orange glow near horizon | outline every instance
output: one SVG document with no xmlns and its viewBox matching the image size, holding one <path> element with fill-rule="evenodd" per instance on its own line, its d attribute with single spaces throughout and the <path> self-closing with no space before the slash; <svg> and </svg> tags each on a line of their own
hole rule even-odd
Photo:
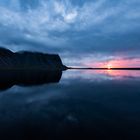
<svg viewBox="0 0 140 140">
<path fill-rule="evenodd" d="M 125 68 L 136 67 L 140 67 L 140 59 L 134 59 L 128 60 L 130 59 L 124 59 L 121 58 L 112 60 L 108 61 L 102 62 L 97 62 L 93 63 L 91 62 L 87 64 L 86 65 L 86 66 L 96 68 L 105 68 L 109 69 L 114 68 Z"/>
<path fill-rule="evenodd" d="M 120 60 L 112 60 L 108 62 L 102 63 L 101 62 L 99 67 L 104 67 L 109 69 L 114 68 L 120 68 L 129 67 L 133 67 L 133 62 L 131 65 L 130 61 L 126 60 L 118 59 Z"/>
<path fill-rule="evenodd" d="M 91 71 L 87 71 L 87 73 L 92 74 L 92 73 L 95 74 L 105 75 L 109 77 L 120 79 L 124 78 L 139 77 L 140 77 L 140 71 L 136 71 L 124 70 L 112 70 L 112 68 L 131 68 L 140 67 L 140 60 L 139 58 L 129 59 L 124 59 L 120 57 L 120 58 L 112 60 L 107 61 L 103 61 L 102 63 L 102 61 L 94 62 L 94 63 L 90 61 L 90 63 L 86 64 L 86 66 L 96 68 L 107 68 L 107 70 L 103 70 Z"/>
</svg>

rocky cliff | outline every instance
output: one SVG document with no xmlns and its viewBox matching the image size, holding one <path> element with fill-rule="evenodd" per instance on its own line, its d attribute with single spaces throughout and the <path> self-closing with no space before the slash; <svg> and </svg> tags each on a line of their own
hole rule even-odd
<svg viewBox="0 0 140 140">
<path fill-rule="evenodd" d="M 50 54 L 35 52 L 30 52 L 26 51 L 16 52 L 15 53 L 9 50 L 4 48 L 0 48 L 0 68 L 3 69 L 38 69 L 55 70 L 65 70 L 67 67 L 63 65 L 61 60 L 59 56 L 60 55 L 54 54 Z"/>
</svg>

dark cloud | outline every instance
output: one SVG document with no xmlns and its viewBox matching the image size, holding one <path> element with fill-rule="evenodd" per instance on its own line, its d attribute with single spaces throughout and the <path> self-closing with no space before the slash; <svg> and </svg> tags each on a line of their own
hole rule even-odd
<svg viewBox="0 0 140 140">
<path fill-rule="evenodd" d="M 137 0 L 132 1 L 128 0 L 121 1 L 121 0 L 116 1 L 106 0 L 90 0 L 84 1 L 76 0 L 78 1 L 70 0 L 56 0 L 54 1 L 50 0 L 46 1 L 42 0 L 40 1 L 36 0 L 26 1 L 19 0 L 11 1 L 13 0 L 7 1 L 2 0 L 0 3 L 0 15 L 1 13 L 0 22 L 0 45 L 3 45 L 15 51 L 24 49 L 25 50 L 34 50 L 39 51 L 54 52 L 59 53 L 63 56 L 67 56 L 64 54 L 70 54 L 66 57 L 77 55 L 77 57 L 82 57 L 79 55 L 88 55 L 92 53 L 95 54 L 102 54 L 104 59 L 104 55 L 108 55 L 109 57 L 118 53 L 124 53 L 125 55 L 132 56 L 138 55 L 140 48 L 140 30 L 139 32 L 140 24 L 140 9 L 139 11 L 140 2 Z"/>
</svg>

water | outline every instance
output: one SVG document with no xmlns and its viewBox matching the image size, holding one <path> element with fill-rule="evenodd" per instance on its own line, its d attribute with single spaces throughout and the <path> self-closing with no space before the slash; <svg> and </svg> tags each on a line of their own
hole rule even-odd
<svg viewBox="0 0 140 140">
<path fill-rule="evenodd" d="M 62 73 L 60 72 L 55 80 L 46 81 L 39 82 L 41 79 L 32 84 L 31 79 L 30 83 L 26 83 L 30 80 L 24 76 L 19 78 L 13 79 L 19 82 L 11 82 L 10 84 L 5 80 L 4 88 L 1 88 L 0 99 L 0 134 L 1 140 L 8 139 L 21 140 L 23 139 L 28 140 L 45 140 L 43 139 L 51 140 L 56 139 L 60 140 L 65 139 L 83 139 L 81 138 L 95 139 L 120 140 L 131 139 L 135 140 L 140 139 L 140 71 L 115 71 L 109 70 L 105 71 L 81 70 L 82 71 L 74 70 L 70 70 Z M 4 80 L 1 80 L 1 86 L 3 87 L 2 82 Z"/>
</svg>

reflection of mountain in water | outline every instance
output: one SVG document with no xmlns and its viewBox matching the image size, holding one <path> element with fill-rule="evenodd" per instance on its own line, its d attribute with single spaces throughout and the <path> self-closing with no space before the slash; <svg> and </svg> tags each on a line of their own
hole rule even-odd
<svg viewBox="0 0 140 140">
<path fill-rule="evenodd" d="M 57 82 L 60 80 L 62 73 L 62 71 L 67 69 L 67 67 L 63 65 L 60 57 L 56 54 L 50 54 L 35 52 L 29 52 L 25 51 L 19 52 L 15 52 L 15 53 L 9 50 L 4 48 L 0 48 L 0 89 L 2 90 L 9 88 L 14 85 L 22 85 L 26 86 L 33 85 L 37 85 L 46 83 L 50 83 Z"/>
<path fill-rule="evenodd" d="M 13 85 L 28 86 L 38 85 L 50 83 L 55 83 L 59 82 L 60 78 L 61 80 L 62 71 L 58 70 L 56 71 L 36 70 L 0 70 L 0 90 L 5 90 L 13 86 Z"/>
</svg>

